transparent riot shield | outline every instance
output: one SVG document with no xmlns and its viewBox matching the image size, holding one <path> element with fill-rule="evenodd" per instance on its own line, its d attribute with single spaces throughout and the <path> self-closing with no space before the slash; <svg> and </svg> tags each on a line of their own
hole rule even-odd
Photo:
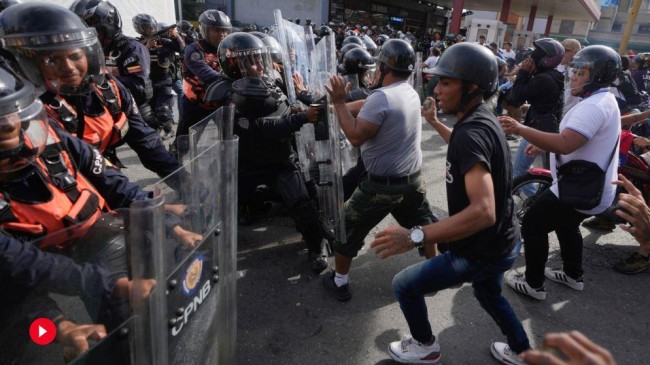
<svg viewBox="0 0 650 365">
<path fill-rule="evenodd" d="M 336 55 L 336 49 L 335 40 L 333 35 L 329 35 L 322 38 L 320 42 L 315 47 L 311 55 L 312 68 L 312 87 L 311 92 L 318 98 L 326 94 L 325 86 L 329 80 L 329 77 L 336 74 L 336 68 L 337 64 Z"/>
<path fill-rule="evenodd" d="M 191 159 L 183 166 L 192 176 L 191 183 L 179 191 L 172 191 L 163 180 L 157 185 L 157 189 L 164 196 L 168 209 L 177 212 L 182 211 L 182 229 L 200 235 L 200 239 L 191 244 L 166 241 L 164 248 L 164 272 L 166 291 L 165 305 L 168 342 L 168 352 L 170 363 L 225 364 L 235 364 L 236 319 L 236 212 L 237 160 L 238 142 L 236 138 L 216 139 L 204 129 L 201 135 L 196 129 L 187 136 Z M 216 125 L 228 125 L 233 121 L 217 120 Z M 226 116 L 229 112 L 227 107 L 216 115 Z"/>
<path fill-rule="evenodd" d="M 422 64 L 422 52 L 416 52 L 416 57 L 415 64 L 413 72 L 409 78 L 409 80 L 415 90 L 418 94 L 421 102 L 423 101 L 423 80 L 421 64 Z"/>
<path fill-rule="evenodd" d="M 196 156 L 192 153 L 199 145 L 199 149 L 207 147 L 217 141 L 232 139 L 233 130 L 234 107 L 232 104 L 220 108 L 189 128 L 189 138 L 177 138 L 177 142 L 178 150 L 183 152 L 180 156 L 180 163 L 183 164 Z M 193 148 L 190 147 L 192 144 Z"/>
<path fill-rule="evenodd" d="M 342 143 L 347 141 L 341 132 L 334 109 L 327 101 L 327 97 L 322 97 L 315 105 L 322 108 L 319 121 L 315 124 L 305 124 L 296 135 L 296 143 L 302 172 L 306 181 L 313 181 L 317 187 L 320 217 L 325 228 L 329 231 L 328 235 L 342 243 L 345 239 L 345 227 L 343 207 L 343 192 L 342 177 L 343 171 L 341 163 Z"/>
<path fill-rule="evenodd" d="M 22 267 L 15 270 L 10 278 L 4 277 L 4 290 L 16 286 L 9 297 L 3 297 L 0 333 L 4 345 L 0 355 L 0 363 L 97 364 L 169 364 L 166 355 L 166 322 L 158 320 L 157 314 L 165 296 L 164 286 L 159 286 L 162 270 L 160 263 L 161 253 L 157 248 L 164 239 L 162 198 L 158 196 L 131 210 L 114 211 L 56 232 L 49 233 L 40 239 L 29 242 L 12 241 L 22 247 L 5 251 L 17 255 L 12 260 L 27 259 L 23 263 L 32 267 Z M 51 328 L 46 324 L 38 324 L 34 329 L 40 339 L 54 341 L 46 346 L 34 346 L 25 334 L 34 318 L 45 318 L 57 322 L 58 329 Z M 77 326 L 93 327 L 86 338 L 66 338 L 65 333 Z M 147 252 L 137 256 L 147 259 L 134 265 L 134 252 Z M 83 352 L 71 344 L 85 344 L 89 349 Z M 33 249 L 36 254 L 27 258 L 21 253 Z"/>
<path fill-rule="evenodd" d="M 313 39 L 306 35 L 304 27 L 284 19 L 282 17 L 280 9 L 275 9 L 274 12 L 276 27 L 271 35 L 277 38 L 282 47 L 283 66 L 286 86 L 287 86 L 287 97 L 290 103 L 294 104 L 298 101 L 295 89 L 293 83 L 293 75 L 300 76 L 305 87 L 311 91 L 310 82 L 312 80 L 311 73 L 311 67 L 309 50 L 314 48 Z"/>
</svg>

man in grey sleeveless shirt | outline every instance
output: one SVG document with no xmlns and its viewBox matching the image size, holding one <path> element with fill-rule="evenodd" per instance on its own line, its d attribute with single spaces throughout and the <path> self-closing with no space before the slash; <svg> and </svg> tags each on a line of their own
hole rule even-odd
<svg viewBox="0 0 650 365">
<path fill-rule="evenodd" d="M 365 101 L 347 106 L 345 101 L 349 90 L 340 76 L 332 76 L 328 90 L 337 113 L 342 130 L 353 145 L 361 147 L 361 156 L 367 172 L 350 198 L 345 204 L 345 217 L 347 242 L 334 245 L 336 270 L 323 277 L 323 285 L 340 301 L 346 301 L 352 298 L 348 283 L 348 275 L 352 261 L 364 244 L 364 239 L 369 232 L 373 228 L 390 213 L 400 225 L 409 228 L 428 224 L 437 221 L 426 198 L 425 184 L 421 176 L 422 154 L 420 146 L 421 138 L 421 122 L 419 97 L 407 80 L 414 68 L 415 56 L 412 47 L 404 40 L 392 39 L 385 43 L 377 59 L 382 87 L 372 92 Z M 357 109 L 361 106 L 355 118 L 351 109 Z M 435 254 L 433 247 L 427 256 Z"/>
</svg>

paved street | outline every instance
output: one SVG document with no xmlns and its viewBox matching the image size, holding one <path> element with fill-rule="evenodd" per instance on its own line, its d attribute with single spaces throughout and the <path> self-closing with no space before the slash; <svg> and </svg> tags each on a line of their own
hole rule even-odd
<svg viewBox="0 0 650 365">
<path fill-rule="evenodd" d="M 393 364 L 385 350 L 389 343 L 398 339 L 408 328 L 391 290 L 392 277 L 403 268 L 422 259 L 414 251 L 382 261 L 365 248 L 354 261 L 350 275 L 353 297 L 350 302 L 340 303 L 329 297 L 320 284 L 320 278 L 311 274 L 306 263 L 306 252 L 291 220 L 279 210 L 252 226 L 239 226 L 238 259 L 238 364 Z M 632 238 L 619 229 L 609 234 L 583 229 L 584 242 L 585 291 L 577 292 L 553 282 L 547 283 L 548 298 L 540 303 L 516 294 L 507 287 L 504 291 L 520 318 L 534 346 L 539 345 L 545 332 L 578 329 L 600 344 L 610 349 L 620 365 L 650 363 L 646 352 L 650 343 L 650 272 L 629 276 L 618 274 L 609 267 L 635 250 L 636 245 Z M 469 284 L 428 296 L 429 317 L 440 340 L 443 364 L 496 364 L 489 352 L 490 342 L 506 340 L 492 320 L 480 307 L 474 298 Z M 447 205 L 444 182 L 444 160 L 447 146 L 431 127 L 424 123 L 422 146 L 424 154 L 424 175 L 427 182 L 427 194 L 436 216 L 445 217 Z M 137 183 L 146 186 L 156 181 L 154 175 L 143 169 L 132 152 L 123 146 L 118 153 L 128 168 L 124 172 Z M 556 239 L 553 234 L 549 266 L 558 265 L 560 261 Z M 367 242 L 381 228 L 395 222 L 389 217 L 370 233 Z M 522 255 L 514 266 L 519 269 L 524 267 Z M 511 142 L 513 154 L 518 144 Z"/>
</svg>

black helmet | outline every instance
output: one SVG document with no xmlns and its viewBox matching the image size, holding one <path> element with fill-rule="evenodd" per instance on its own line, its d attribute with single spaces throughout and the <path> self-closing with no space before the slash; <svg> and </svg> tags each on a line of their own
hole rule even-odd
<svg viewBox="0 0 650 365">
<path fill-rule="evenodd" d="M 437 64 L 432 70 L 432 74 L 442 77 L 447 77 L 461 80 L 477 85 L 479 89 L 483 91 L 485 96 L 492 95 L 498 86 L 498 66 L 494 54 L 487 48 L 478 44 L 474 43 L 461 42 L 450 47 L 442 54 Z"/>
<path fill-rule="evenodd" d="M 133 26 L 136 32 L 141 35 L 145 37 L 149 37 L 150 35 L 154 33 L 158 30 L 158 26 L 155 18 L 148 14 L 141 13 L 136 15 L 132 18 Z"/>
<path fill-rule="evenodd" d="M 343 66 L 345 73 L 345 75 L 350 74 L 360 74 L 371 68 L 375 66 L 375 63 L 370 54 L 366 51 L 360 48 L 354 48 L 345 53 L 343 60 Z"/>
<path fill-rule="evenodd" d="M 14 5 L 19 4 L 22 2 L 18 0 L 0 0 L 0 12 L 10 6 Z"/>
<path fill-rule="evenodd" d="M 268 49 L 262 40 L 249 33 L 240 32 L 236 32 L 225 37 L 219 46 L 218 51 L 219 62 L 223 71 L 230 79 L 235 80 L 250 76 L 261 77 L 264 75 L 259 71 L 260 66 L 263 68 L 262 72 L 267 73 L 272 70 L 271 56 Z"/>
<path fill-rule="evenodd" d="M 348 36 L 343 40 L 342 45 L 343 46 L 347 45 L 352 43 L 357 44 L 363 48 L 366 49 L 366 46 L 361 38 L 357 36 Z"/>
<path fill-rule="evenodd" d="M 226 30 L 229 34 L 232 30 L 232 26 L 229 17 L 221 11 L 212 9 L 211 10 L 207 10 L 202 13 L 199 18 L 199 30 L 202 37 L 211 44 L 216 47 L 219 45 L 209 41 L 208 33 L 208 29 L 213 28 L 224 30 Z"/>
<path fill-rule="evenodd" d="M 279 63 L 281 64 L 283 62 L 282 57 L 282 48 L 279 42 L 274 38 L 267 34 L 257 31 L 249 33 L 262 40 L 263 43 L 267 46 L 273 62 Z"/>
<path fill-rule="evenodd" d="M 193 29 L 193 24 L 186 20 L 180 20 L 182 21 L 178 22 L 178 26 L 183 32 L 187 32 Z"/>
<path fill-rule="evenodd" d="M 12 172 L 27 166 L 42 153 L 46 143 L 48 134 L 47 129 L 47 115 L 42 103 L 37 97 L 33 85 L 27 81 L 19 77 L 14 71 L 7 67 L 0 67 L 0 132 L 3 136 L 3 140 L 9 141 L 9 137 L 17 137 L 18 142 L 12 146 L 7 146 L 3 143 L 6 149 L 0 151 L 0 160 L 9 159 L 9 162 L 0 164 L 0 174 Z"/>
<path fill-rule="evenodd" d="M 561 43 L 551 38 L 544 38 L 534 41 L 533 44 L 535 49 L 531 55 L 531 57 L 535 60 L 537 68 L 549 70 L 558 66 L 561 62 L 564 56 L 564 48 Z"/>
<path fill-rule="evenodd" d="M 66 94 L 84 94 L 90 92 L 93 83 L 101 85 L 104 81 L 104 56 L 95 29 L 88 27 L 79 17 L 69 10 L 57 5 L 45 3 L 25 3 L 12 6 L 0 13 L 0 39 L 3 48 L 12 53 L 25 76 L 37 86 L 45 88 L 55 93 Z M 77 71 L 82 69 L 85 63 L 85 75 L 67 74 L 62 66 L 67 62 L 72 62 L 76 65 L 80 64 Z M 55 71 L 47 73 L 50 78 L 44 79 L 45 70 Z"/>
<path fill-rule="evenodd" d="M 359 82 L 361 87 L 368 87 L 373 77 L 376 67 L 376 65 L 371 55 L 366 51 L 360 48 L 355 48 L 345 53 L 343 63 L 343 75 L 347 75 L 354 74 L 358 75 Z"/>
<path fill-rule="evenodd" d="M 97 30 L 100 40 L 103 45 L 107 41 L 121 35 L 122 24 L 120 15 L 116 7 L 107 1 L 101 0 L 77 0 L 68 8 L 84 20 L 88 26 L 93 27 Z"/>
<path fill-rule="evenodd" d="M 400 39 L 391 39 L 384 43 L 378 56 L 373 59 L 378 62 L 395 71 L 408 72 L 413 72 L 415 65 L 415 53 L 411 45 L 405 41 Z"/>
<path fill-rule="evenodd" d="M 650 53 L 638 53 L 632 58 L 632 62 L 636 64 L 638 69 L 641 70 L 647 70 L 650 63 Z"/>
<path fill-rule="evenodd" d="M 363 42 L 366 49 L 371 55 L 374 55 L 378 48 L 378 47 L 374 41 L 366 34 L 362 35 L 364 36 L 359 37 L 362 41 Z"/>
<path fill-rule="evenodd" d="M 390 38 L 389 36 L 384 34 L 379 34 L 381 35 L 377 36 L 377 44 L 380 46 L 382 46 L 385 42 L 389 40 Z"/>
<path fill-rule="evenodd" d="M 581 69 L 586 68 L 590 70 L 590 78 L 589 83 L 583 86 L 583 91 L 588 92 L 597 90 L 604 87 L 609 87 L 617 78 L 622 68 L 622 64 L 620 55 L 610 47 L 599 45 L 593 45 L 584 48 L 575 54 L 570 64 L 572 68 Z"/>
<path fill-rule="evenodd" d="M 323 25 L 319 28 L 319 32 L 318 32 L 320 37 L 324 37 L 332 34 L 333 33 L 332 29 L 328 26 L 327 25 Z"/>
<path fill-rule="evenodd" d="M 338 56 L 338 61 L 339 63 L 343 63 L 343 61 L 345 54 L 349 51 L 353 49 L 363 49 L 361 46 L 355 43 L 351 43 L 341 47 L 341 48 L 338 53 L 339 57 Z"/>
</svg>

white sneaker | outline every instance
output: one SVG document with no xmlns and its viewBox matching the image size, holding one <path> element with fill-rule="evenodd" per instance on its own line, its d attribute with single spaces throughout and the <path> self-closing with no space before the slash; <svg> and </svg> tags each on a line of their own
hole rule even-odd
<svg viewBox="0 0 650 365">
<path fill-rule="evenodd" d="M 493 342 L 490 348 L 493 357 L 499 361 L 504 364 L 511 365 L 526 365 L 526 363 L 521 360 L 518 354 L 511 350 L 508 344 L 500 342 Z"/>
<path fill-rule="evenodd" d="M 576 290 L 581 291 L 584 289 L 584 283 L 582 277 L 576 280 L 566 275 L 562 269 L 557 268 L 553 269 L 547 268 L 545 270 L 545 276 L 549 279 L 556 282 L 564 284 L 569 287 Z"/>
<path fill-rule="evenodd" d="M 538 289 L 534 289 L 527 283 L 525 278 L 525 274 L 515 274 L 513 275 L 506 275 L 505 280 L 508 286 L 518 292 L 529 296 L 535 299 L 540 300 L 545 300 L 546 296 L 546 290 L 544 286 Z"/>
<path fill-rule="evenodd" d="M 400 341 L 392 342 L 388 348 L 389 355 L 396 361 L 400 363 L 431 364 L 437 363 L 441 357 L 439 341 L 437 335 L 433 344 L 428 346 L 422 344 L 410 337 L 411 336 L 406 336 Z"/>
</svg>

